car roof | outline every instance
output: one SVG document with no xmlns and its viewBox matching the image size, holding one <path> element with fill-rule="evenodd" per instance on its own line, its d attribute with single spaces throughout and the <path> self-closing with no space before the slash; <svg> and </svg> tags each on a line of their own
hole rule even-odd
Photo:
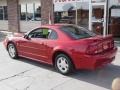
<svg viewBox="0 0 120 90">
<path fill-rule="evenodd" d="M 53 29 L 62 27 L 63 26 L 69 26 L 74 24 L 54 24 L 48 25 L 50 24 L 46 25 L 42 25 L 41 27 L 45 28 L 49 28 Z"/>
<path fill-rule="evenodd" d="M 62 31 L 59 29 L 63 26 L 70 26 L 74 24 L 52 24 L 50 25 L 42 25 L 41 28 L 49 28 L 54 30 L 58 32 L 58 31 Z M 68 40 L 73 40 L 71 38 L 66 35 L 62 33 L 58 33 L 65 36 L 61 39 L 62 41 L 64 37 L 64 41 L 65 39 Z"/>
</svg>

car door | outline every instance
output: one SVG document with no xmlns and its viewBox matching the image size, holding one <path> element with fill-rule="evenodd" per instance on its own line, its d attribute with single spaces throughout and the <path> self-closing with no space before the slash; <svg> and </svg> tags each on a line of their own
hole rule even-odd
<svg viewBox="0 0 120 90">
<path fill-rule="evenodd" d="M 42 62 L 46 62 L 46 58 L 43 54 L 43 51 L 45 51 L 44 48 L 45 47 L 43 41 L 46 37 L 47 36 L 43 35 L 45 32 L 43 34 L 43 28 L 38 28 L 30 32 L 27 36 L 27 38 L 24 38 L 20 41 L 19 42 L 18 49 L 20 50 L 18 50 L 20 55 L 26 57 L 34 59 L 44 61 Z"/>
<path fill-rule="evenodd" d="M 48 35 L 46 39 L 42 39 L 41 42 L 43 43 L 42 48 L 43 48 L 42 51 L 43 51 L 42 54 L 45 58 L 46 56 L 46 60 L 48 63 L 52 63 L 52 62 L 51 58 L 52 60 L 51 55 L 52 57 L 54 47 L 58 44 L 57 42 L 58 36 L 56 31 L 51 29 L 48 29 L 49 34 Z"/>
</svg>

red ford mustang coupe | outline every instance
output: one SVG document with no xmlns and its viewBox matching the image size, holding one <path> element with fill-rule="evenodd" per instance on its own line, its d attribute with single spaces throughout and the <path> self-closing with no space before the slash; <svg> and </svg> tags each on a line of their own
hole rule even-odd
<svg viewBox="0 0 120 90">
<path fill-rule="evenodd" d="M 53 25 L 45 25 L 35 29 L 29 32 L 24 35 L 19 34 L 15 34 L 12 36 L 8 37 L 4 40 L 4 44 L 11 58 L 15 59 L 19 57 L 23 57 L 38 61 L 49 64 L 53 65 L 56 69 L 56 70 L 62 74 L 67 74 L 71 72 L 75 69 L 85 69 L 92 70 L 103 67 L 104 66 L 111 62 L 115 59 L 116 51 L 117 53 L 117 48 L 115 47 L 113 38 L 109 35 L 105 37 L 98 35 L 97 35 L 90 31 L 78 26 L 74 25 L 67 25 L 55 24 Z"/>
</svg>

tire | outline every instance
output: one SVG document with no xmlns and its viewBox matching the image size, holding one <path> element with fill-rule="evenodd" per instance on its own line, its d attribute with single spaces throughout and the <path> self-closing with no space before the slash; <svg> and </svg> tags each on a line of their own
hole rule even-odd
<svg viewBox="0 0 120 90">
<path fill-rule="evenodd" d="M 18 57 L 17 49 L 16 48 L 15 44 L 11 43 L 9 43 L 7 47 L 9 55 L 12 59 L 17 59 Z"/>
<path fill-rule="evenodd" d="M 73 67 L 73 62 L 72 64 L 71 60 L 67 55 L 63 54 L 60 54 L 56 56 L 55 61 L 55 67 L 58 72 L 64 75 L 71 74 L 69 73 L 73 72 L 74 68 Z"/>
</svg>

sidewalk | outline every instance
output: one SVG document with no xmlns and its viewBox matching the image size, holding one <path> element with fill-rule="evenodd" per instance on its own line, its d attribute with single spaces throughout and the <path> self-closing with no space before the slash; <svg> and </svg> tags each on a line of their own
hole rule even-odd
<svg viewBox="0 0 120 90">
<path fill-rule="evenodd" d="M 12 32 L 6 31 L 0 31 L 0 36 L 2 34 L 6 36 L 10 34 L 12 34 Z"/>
</svg>

